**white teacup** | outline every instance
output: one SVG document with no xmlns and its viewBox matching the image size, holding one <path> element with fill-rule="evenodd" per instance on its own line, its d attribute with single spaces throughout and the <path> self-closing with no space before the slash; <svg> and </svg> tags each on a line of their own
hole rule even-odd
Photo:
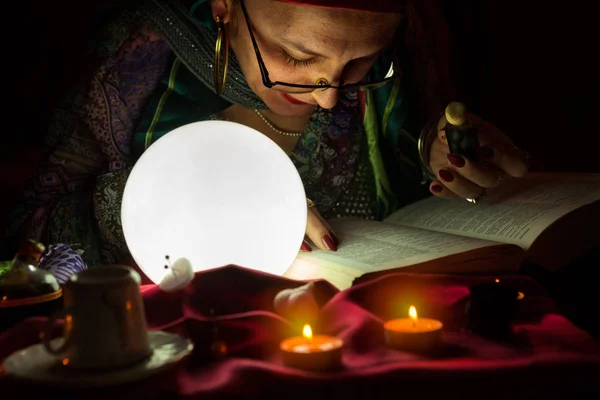
<svg viewBox="0 0 600 400">
<path fill-rule="evenodd" d="M 64 365 L 75 368 L 116 368 L 134 364 L 151 355 L 143 304 L 139 290 L 141 280 L 139 274 L 129 267 L 116 265 L 94 267 L 73 275 L 63 288 L 64 309 L 54 314 L 48 321 L 43 341 L 44 346 L 50 353 L 62 356 Z M 65 318 L 64 333 L 64 343 L 55 349 L 50 339 L 52 327 L 56 318 Z"/>
</svg>

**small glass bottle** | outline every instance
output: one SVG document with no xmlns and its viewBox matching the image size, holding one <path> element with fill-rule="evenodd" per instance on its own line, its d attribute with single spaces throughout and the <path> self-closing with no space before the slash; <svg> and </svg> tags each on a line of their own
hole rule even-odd
<svg viewBox="0 0 600 400">
<path fill-rule="evenodd" d="M 446 107 L 445 114 L 447 123 L 444 129 L 450 153 L 460 155 L 475 161 L 477 160 L 477 151 L 479 144 L 476 128 L 473 127 L 467 115 L 467 111 L 465 105 L 460 102 L 452 102 Z"/>
</svg>

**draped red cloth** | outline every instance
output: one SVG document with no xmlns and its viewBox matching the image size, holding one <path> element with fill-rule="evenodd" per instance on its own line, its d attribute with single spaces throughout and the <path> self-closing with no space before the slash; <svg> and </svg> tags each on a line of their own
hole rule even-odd
<svg viewBox="0 0 600 400">
<path fill-rule="evenodd" d="M 342 292 L 323 281 L 316 282 L 316 298 L 322 308 L 313 332 L 338 336 L 345 341 L 342 370 L 330 373 L 312 373 L 285 367 L 277 347 L 284 337 L 300 335 L 300 329 L 273 312 L 272 301 L 277 292 L 303 283 L 234 266 L 227 266 L 198 274 L 188 287 L 176 293 L 164 293 L 155 285 L 142 286 L 141 291 L 144 300 L 149 328 L 178 333 L 192 339 L 195 344 L 193 355 L 181 366 L 168 373 L 143 381 L 118 387 L 81 392 L 96 398 L 226 398 L 233 397 L 270 398 L 376 398 L 390 395 L 413 394 L 421 398 L 436 393 L 448 396 L 495 398 L 518 392 L 528 394 L 547 393 L 544 398 L 561 395 L 597 391 L 594 380 L 600 371 L 600 342 L 575 326 L 562 315 L 542 287 L 531 279 L 517 276 L 501 278 L 503 283 L 525 293 L 512 326 L 513 336 L 505 341 L 494 341 L 470 333 L 467 329 L 464 308 L 472 285 L 493 278 L 397 273 L 364 283 Z M 409 304 L 415 304 L 421 316 L 440 319 L 445 325 L 443 350 L 433 357 L 390 349 L 385 346 L 382 322 L 405 314 Z M 39 342 L 39 333 L 46 318 L 35 318 L 23 322 L 0 335 L 0 360 L 15 351 Z M 18 381 L 2 375 L 0 382 L 3 394 L 18 390 L 19 398 L 74 395 L 80 392 L 74 390 L 62 391 Z M 210 351 L 213 325 L 210 309 L 215 311 L 221 338 L 228 345 L 228 355 L 222 359 L 215 359 Z"/>
</svg>

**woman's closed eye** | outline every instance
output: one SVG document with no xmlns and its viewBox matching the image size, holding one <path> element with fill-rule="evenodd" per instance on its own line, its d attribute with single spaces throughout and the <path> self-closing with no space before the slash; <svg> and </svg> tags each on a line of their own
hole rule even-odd
<svg viewBox="0 0 600 400">
<path fill-rule="evenodd" d="M 296 67 L 306 67 L 312 64 L 316 61 L 316 58 L 312 58 L 303 60 L 298 59 L 292 56 L 282 49 L 280 49 L 280 54 L 283 60 L 288 64 L 292 65 Z"/>
<path fill-rule="evenodd" d="M 280 50 L 280 54 L 283 59 L 286 63 L 295 67 L 307 67 L 313 64 L 317 61 L 317 57 L 306 59 L 298 59 L 294 57 L 281 48 Z M 375 61 L 378 55 L 371 55 L 373 56 L 364 57 L 350 61 L 355 65 L 360 64 L 369 64 Z"/>
</svg>

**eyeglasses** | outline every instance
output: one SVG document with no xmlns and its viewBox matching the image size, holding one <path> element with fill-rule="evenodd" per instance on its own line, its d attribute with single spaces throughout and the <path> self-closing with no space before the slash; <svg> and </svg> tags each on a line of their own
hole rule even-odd
<svg viewBox="0 0 600 400">
<path fill-rule="evenodd" d="M 346 92 L 367 91 L 376 89 L 381 87 L 393 80 L 399 77 L 400 70 L 397 66 L 397 61 L 392 61 L 390 67 L 385 76 L 381 79 L 374 80 L 370 82 L 359 82 L 351 84 L 343 84 L 340 86 L 329 85 L 324 79 L 317 85 L 311 85 L 295 84 L 278 81 L 273 82 L 269 78 L 269 74 L 261 55 L 252 29 L 244 1 L 240 1 L 243 13 L 259 66 L 263 83 L 268 88 L 272 88 L 276 86 L 281 86 L 284 88 L 277 88 L 276 90 L 292 93 L 309 93 L 317 90 L 336 89 L 342 92 Z"/>
</svg>

